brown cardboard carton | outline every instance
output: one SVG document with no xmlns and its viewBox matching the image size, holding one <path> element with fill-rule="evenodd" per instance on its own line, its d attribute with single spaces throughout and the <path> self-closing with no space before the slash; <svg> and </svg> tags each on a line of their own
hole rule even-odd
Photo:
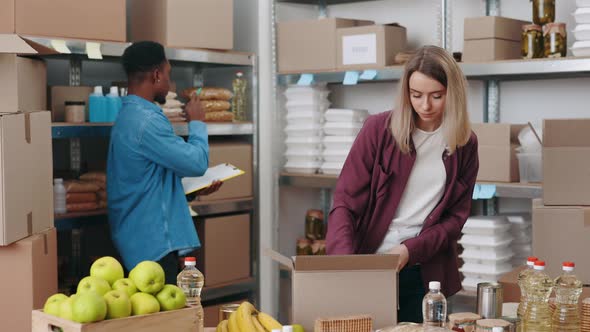
<svg viewBox="0 0 590 332">
<path fill-rule="evenodd" d="M 122 42 L 126 41 L 126 4 L 124 0 L 83 1 L 72 0 L 11 0 L 16 3 L 14 14 L 15 18 L 15 28 L 10 32 L 26 35 L 95 40 L 115 41 Z"/>
<path fill-rule="evenodd" d="M 584 284 L 590 284 L 590 265 L 587 264 L 587 256 L 590 249 L 590 207 L 574 206 L 544 206 L 540 199 L 533 202 L 533 254 L 546 262 L 546 272 L 553 278 L 561 274 L 561 264 L 565 261 L 572 261 L 577 263 L 575 273 Z"/>
<path fill-rule="evenodd" d="M 369 68 L 379 68 L 394 65 L 396 54 L 405 50 L 407 41 L 406 28 L 395 24 L 388 25 L 376 25 L 345 28 L 337 29 L 337 41 L 338 45 L 337 56 L 337 69 L 344 70 L 352 69 L 361 70 Z"/>
<path fill-rule="evenodd" d="M 249 213 L 224 217 L 210 218 L 197 221 L 197 231 L 202 243 L 202 247 L 197 252 L 197 266 L 202 273 L 206 276 L 205 281 L 205 286 L 212 286 L 230 283 L 236 281 L 242 280 L 250 277 L 250 232 L 251 226 Z"/>
<path fill-rule="evenodd" d="M 464 41 L 463 58 L 462 58 L 464 62 L 480 62 L 500 60 L 517 59 L 521 58 L 521 43 L 519 42 L 497 39 L 481 39 L 479 40 L 468 40 Z"/>
<path fill-rule="evenodd" d="M 321 317 L 334 317 L 350 315 L 369 314 L 373 316 L 375 329 L 397 324 L 398 282 L 397 255 L 361 255 L 339 256 L 298 256 L 294 259 L 290 259 L 272 250 L 266 249 L 265 254 L 292 271 L 292 286 L 293 322 L 303 325 L 305 330 L 313 331 L 315 320 Z"/>
<path fill-rule="evenodd" d="M 52 150 L 50 112 L 32 112 L 30 113 L 4 114 L 0 116 L 0 188 L 0 245 L 8 245 L 26 237 L 46 230 L 53 227 Z"/>
<path fill-rule="evenodd" d="M 152 40 L 170 47 L 205 48 L 228 50 L 233 49 L 233 0 L 131 0 L 130 5 L 130 37 L 131 41 Z"/>
<path fill-rule="evenodd" d="M 590 119 L 545 119 L 544 123 L 543 138 L 543 204 L 548 205 L 590 205 L 590 170 Z"/>
<path fill-rule="evenodd" d="M 244 143 L 211 143 L 209 161 L 210 167 L 225 163 L 229 163 L 243 170 L 245 174 L 229 180 L 224 183 L 218 192 L 210 195 L 199 197 L 200 201 L 213 201 L 227 199 L 231 199 L 248 198 L 253 196 L 253 188 L 252 145 Z"/>
<path fill-rule="evenodd" d="M 337 67 L 337 29 L 344 28 L 367 25 L 371 24 L 372 22 L 348 19 L 332 18 L 325 18 L 321 19 L 279 22 L 277 26 L 278 58 L 278 66 L 280 72 L 313 72 L 335 70 Z"/>
<path fill-rule="evenodd" d="M 518 146 L 518 132 L 525 126 L 521 125 L 490 123 L 477 124 L 473 123 L 472 128 L 478 138 L 479 170 L 477 180 L 480 181 L 503 182 L 519 182 L 519 174 L 518 161 L 516 155 L 516 149 Z"/>
<path fill-rule="evenodd" d="M 3 286 L 3 295 L 0 299 L 0 319 L 3 331 L 31 331 L 31 310 L 43 308 L 46 299 L 57 292 L 58 283 L 57 278 L 57 251 L 56 230 L 52 228 L 40 234 L 34 235 L 5 247 L 0 247 L 0 264 L 3 268 L 0 278 L 0 282 Z"/>
<path fill-rule="evenodd" d="M 464 23 L 464 40 L 488 39 L 492 38 L 521 42 L 522 30 L 523 25 L 531 24 L 531 22 L 524 21 L 498 16 L 485 16 L 481 17 L 477 17 L 465 18 Z"/>
<path fill-rule="evenodd" d="M 88 98 L 93 89 L 92 87 L 84 86 L 53 86 L 50 90 L 50 99 L 49 103 L 51 106 L 52 122 L 65 122 L 65 101 L 82 101 L 86 103 L 86 109 L 88 109 Z M 88 119 L 87 115 L 86 119 Z"/>
<path fill-rule="evenodd" d="M 15 11 L 15 0 L 0 0 L 0 34 L 9 34 L 14 33 L 15 25 L 15 19 L 14 15 Z"/>
</svg>

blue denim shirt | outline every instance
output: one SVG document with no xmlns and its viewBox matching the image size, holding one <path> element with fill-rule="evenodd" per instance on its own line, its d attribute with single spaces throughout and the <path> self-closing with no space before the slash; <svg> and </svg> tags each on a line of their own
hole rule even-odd
<svg viewBox="0 0 590 332">
<path fill-rule="evenodd" d="M 123 98 L 123 107 L 112 129 L 107 168 L 107 186 L 110 227 L 114 243 L 122 257 L 126 268 L 131 269 L 144 260 L 159 260 L 169 253 L 178 250 L 181 256 L 201 246 L 190 214 L 181 181 L 181 177 L 191 177 L 202 176 L 207 169 L 209 162 L 209 153 L 207 127 L 203 122 L 195 121 L 189 122 L 189 137 L 187 142 L 175 134 L 171 124 L 158 106 L 138 96 L 132 95 Z"/>
</svg>

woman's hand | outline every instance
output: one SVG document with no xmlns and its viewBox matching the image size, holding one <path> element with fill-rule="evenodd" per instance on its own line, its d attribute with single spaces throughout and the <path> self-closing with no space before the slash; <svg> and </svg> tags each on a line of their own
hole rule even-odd
<svg viewBox="0 0 590 332">
<path fill-rule="evenodd" d="M 407 248 L 404 244 L 400 244 L 391 249 L 388 253 L 394 255 L 399 255 L 398 268 L 397 266 L 398 271 L 401 271 L 407 264 L 409 260 L 409 253 Z"/>
</svg>

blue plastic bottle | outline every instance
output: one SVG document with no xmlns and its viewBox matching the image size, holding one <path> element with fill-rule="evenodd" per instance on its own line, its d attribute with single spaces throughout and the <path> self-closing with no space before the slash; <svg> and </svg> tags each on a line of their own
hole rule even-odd
<svg viewBox="0 0 590 332">
<path fill-rule="evenodd" d="M 118 115 L 122 107 L 122 101 L 119 96 L 118 89 L 115 85 L 110 88 L 110 93 L 106 96 L 107 104 L 107 118 L 105 122 L 115 122 Z"/>
<path fill-rule="evenodd" d="M 106 97 L 103 95 L 101 86 L 96 86 L 93 93 L 89 97 L 89 118 L 90 122 L 96 123 L 107 122 L 107 112 Z"/>
</svg>

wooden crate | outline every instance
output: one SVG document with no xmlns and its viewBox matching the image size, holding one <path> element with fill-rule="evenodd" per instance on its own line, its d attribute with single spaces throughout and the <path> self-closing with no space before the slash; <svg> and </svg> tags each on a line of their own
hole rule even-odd
<svg viewBox="0 0 590 332">
<path fill-rule="evenodd" d="M 193 332 L 198 332 L 197 317 L 197 308 L 185 308 L 185 309 L 163 312 L 147 315 L 135 316 L 119 319 L 107 320 L 90 324 L 81 324 L 43 313 L 40 309 L 32 311 L 32 332 L 51 332 L 53 327 L 59 327 L 65 332 L 111 332 L 115 331 L 136 332 L 160 332 L 164 331 Z"/>
</svg>

